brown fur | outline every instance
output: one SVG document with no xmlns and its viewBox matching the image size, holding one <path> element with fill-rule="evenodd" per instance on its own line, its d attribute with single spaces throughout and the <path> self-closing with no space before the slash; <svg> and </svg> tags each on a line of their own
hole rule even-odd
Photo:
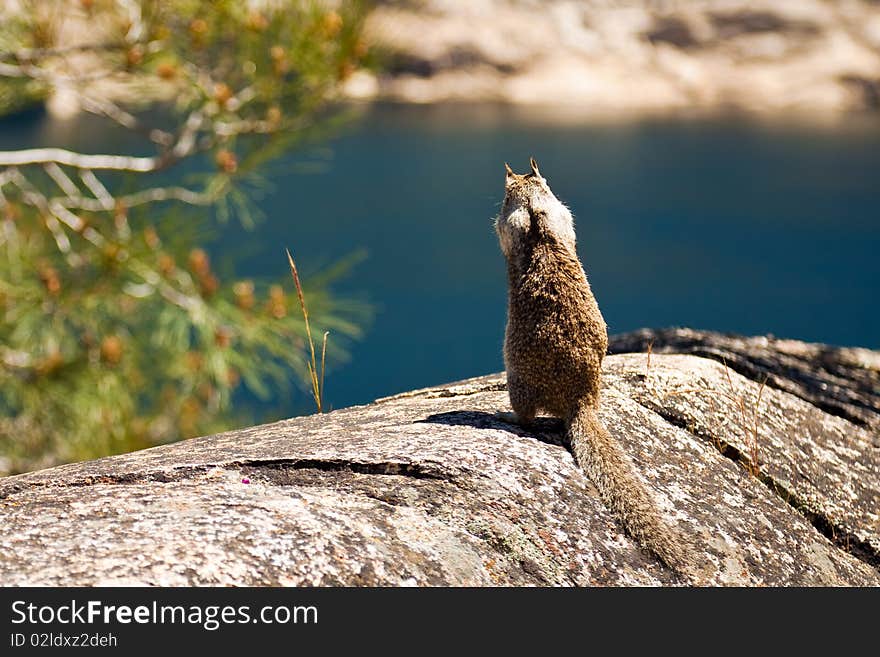
<svg viewBox="0 0 880 657">
<path fill-rule="evenodd" d="M 531 174 L 517 175 L 506 165 L 505 199 L 495 227 L 508 264 L 509 302 L 504 354 L 511 405 L 520 423 L 529 424 L 540 411 L 564 419 L 574 456 L 596 486 L 605 505 L 617 515 L 626 532 L 675 571 L 686 575 L 690 566 L 684 542 L 663 522 L 655 503 L 624 452 L 598 417 L 602 361 L 608 347 L 607 328 L 576 252 L 573 222 L 570 212 L 551 192 L 533 159 Z"/>
</svg>

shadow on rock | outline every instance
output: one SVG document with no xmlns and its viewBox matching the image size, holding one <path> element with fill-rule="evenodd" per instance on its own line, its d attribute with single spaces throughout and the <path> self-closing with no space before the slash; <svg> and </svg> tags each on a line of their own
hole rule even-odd
<svg viewBox="0 0 880 657">
<path fill-rule="evenodd" d="M 567 446 L 564 424 L 560 419 L 546 417 L 536 418 L 528 427 L 524 427 L 512 421 L 509 413 L 501 412 L 493 413 L 462 410 L 433 414 L 417 422 L 463 426 L 468 426 L 480 429 L 494 429 L 507 431 L 521 437 L 531 437 L 546 443 L 561 446 Z"/>
</svg>

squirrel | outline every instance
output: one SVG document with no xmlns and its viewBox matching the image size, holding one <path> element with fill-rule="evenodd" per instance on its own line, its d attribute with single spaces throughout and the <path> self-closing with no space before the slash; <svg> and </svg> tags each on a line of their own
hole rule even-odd
<svg viewBox="0 0 880 657">
<path fill-rule="evenodd" d="M 532 157 L 530 174 L 518 175 L 506 164 L 505 196 L 495 227 L 508 269 L 508 316 L 504 346 L 504 359 L 508 380 L 508 392 L 516 423 L 529 426 L 539 411 L 563 419 L 574 457 L 597 488 L 603 502 L 618 518 L 627 533 L 679 575 L 689 578 L 691 566 L 687 544 L 664 522 L 653 499 L 620 445 L 609 433 L 597 415 L 601 383 L 601 365 L 608 346 L 607 327 L 576 252 L 573 219 L 569 209 L 555 197 Z"/>
</svg>

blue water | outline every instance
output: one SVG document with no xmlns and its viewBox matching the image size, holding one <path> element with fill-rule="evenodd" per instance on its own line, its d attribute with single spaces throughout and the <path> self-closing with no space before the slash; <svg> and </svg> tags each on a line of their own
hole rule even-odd
<svg viewBox="0 0 880 657">
<path fill-rule="evenodd" d="M 293 155 L 273 168 L 274 192 L 258 202 L 267 217 L 254 232 L 229 223 L 211 247 L 212 256 L 232 258 L 238 276 L 287 276 L 282 246 L 290 246 L 305 272 L 364 247 L 369 256 L 335 287 L 339 292 L 369 297 L 377 312 L 363 340 L 351 345 L 351 361 L 327 374 L 326 397 L 335 408 L 398 392 L 500 370 L 505 310 L 505 269 L 491 225 L 503 194 L 503 161 L 523 172 L 534 154 L 556 195 L 570 206 L 576 218 L 580 254 L 611 333 L 643 327 L 684 326 L 880 348 L 880 310 L 877 303 L 880 259 L 880 117 L 848 117 L 836 122 L 735 117 L 657 119 L 583 122 L 545 111 L 487 106 L 377 106 L 369 109 L 329 144 Z M 43 142 L 48 121 L 34 119 L 34 128 L 0 126 L 0 148 L 25 139 Z M 295 397 L 270 406 L 278 416 L 307 410 L 303 397 Z M 82 132 L 67 128 L 72 142 L 83 139 Z"/>
</svg>

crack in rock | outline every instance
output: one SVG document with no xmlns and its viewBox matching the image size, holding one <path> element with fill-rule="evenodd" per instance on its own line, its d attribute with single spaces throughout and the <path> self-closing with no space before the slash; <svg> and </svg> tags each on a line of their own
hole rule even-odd
<svg viewBox="0 0 880 657">
<path fill-rule="evenodd" d="M 246 468 L 259 471 L 300 470 L 305 469 L 323 471 L 348 471 L 360 474 L 384 476 L 389 475 L 395 475 L 420 479 L 430 479 L 450 481 L 454 478 L 450 473 L 442 468 L 424 464 L 404 461 L 360 462 L 341 459 L 280 459 L 272 460 L 238 461 L 222 466 L 227 469 Z"/>
<path fill-rule="evenodd" d="M 190 479 L 216 469 L 226 470 L 275 471 L 308 470 L 330 472 L 346 471 L 360 474 L 381 476 L 394 475 L 420 479 L 452 481 L 453 475 L 441 468 L 425 464 L 401 461 L 359 462 L 342 459 L 258 459 L 176 467 L 170 470 L 151 472 L 137 472 L 84 477 L 79 479 L 28 482 L 24 484 L 13 484 L 0 488 L 0 501 L 33 488 L 52 488 L 56 487 L 71 488 L 98 485 L 126 485 L 150 482 L 167 483 Z M 272 483 L 272 477 L 266 477 Z"/>
<path fill-rule="evenodd" d="M 636 398 L 639 404 L 658 415 L 671 424 L 684 430 L 712 446 L 724 457 L 735 463 L 759 481 L 784 503 L 799 513 L 820 533 L 838 548 L 846 552 L 875 569 L 880 570 L 880 554 L 868 541 L 864 540 L 832 521 L 824 514 L 811 508 L 806 502 L 770 475 L 760 472 L 756 475 L 752 474 L 754 467 L 750 458 L 737 447 L 719 437 L 700 430 L 684 418 L 665 409 L 653 406 Z"/>
</svg>

